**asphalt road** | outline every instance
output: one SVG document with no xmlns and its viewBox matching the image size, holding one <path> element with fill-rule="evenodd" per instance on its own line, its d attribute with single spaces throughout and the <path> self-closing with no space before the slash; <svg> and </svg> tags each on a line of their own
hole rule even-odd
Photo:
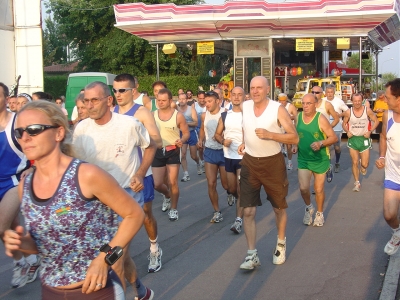
<svg viewBox="0 0 400 300">
<path fill-rule="evenodd" d="M 377 154 L 378 143 L 374 141 L 367 175 L 361 179 L 361 193 L 352 192 L 353 184 L 349 154 L 344 140 L 342 146 L 341 170 L 334 178 L 332 183 L 326 183 L 325 223 L 323 227 L 309 227 L 302 224 L 304 205 L 298 189 L 296 156 L 294 159 L 294 170 L 289 172 L 290 185 L 288 198 L 287 259 L 283 265 L 277 266 L 272 264 L 272 256 L 276 241 L 276 229 L 272 208 L 263 195 L 263 205 L 257 209 L 257 247 L 262 265 L 255 270 L 246 272 L 239 269 L 247 250 L 244 233 L 235 236 L 229 229 L 235 218 L 234 207 L 228 206 L 225 192 L 219 184 L 220 203 L 224 220 L 218 224 L 209 223 L 213 212 L 208 196 L 205 175 L 197 175 L 194 162 L 189 159 L 191 182 L 180 183 L 179 218 L 177 222 L 169 222 L 167 214 L 161 211 L 162 196 L 156 194 L 153 209 L 158 222 L 160 246 L 163 250 L 163 267 L 159 272 L 152 274 L 147 273 L 149 241 L 143 228 L 135 238 L 131 247 L 131 253 L 137 265 L 139 275 L 143 282 L 155 291 L 155 299 L 193 300 L 205 299 L 379 299 L 389 257 L 383 251 L 385 243 L 389 240 L 391 233 L 382 216 L 383 172 L 373 167 Z M 13 290 L 8 287 L 11 277 L 12 262 L 4 253 L 4 248 L 0 245 L 0 299 L 40 299 L 40 283 L 38 279 L 22 288 Z M 127 291 L 128 299 L 134 299 L 133 289 L 129 287 Z"/>
</svg>

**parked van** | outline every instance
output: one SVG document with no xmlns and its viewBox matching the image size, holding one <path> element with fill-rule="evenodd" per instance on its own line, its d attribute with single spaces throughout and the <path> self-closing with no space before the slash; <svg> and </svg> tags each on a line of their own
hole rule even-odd
<svg viewBox="0 0 400 300">
<path fill-rule="evenodd" d="M 339 75 L 334 77 L 318 78 L 306 78 L 298 80 L 296 86 L 296 92 L 293 98 L 292 102 L 296 108 L 302 110 L 301 100 L 304 95 L 311 92 L 314 86 L 320 86 L 324 91 L 328 84 L 332 84 L 336 86 L 335 92 L 335 96 L 341 99 L 342 95 L 341 85 Z M 322 97 L 326 97 L 323 94 Z"/>
<path fill-rule="evenodd" d="M 112 94 L 112 86 L 114 79 L 116 75 L 108 73 L 94 72 L 83 72 L 81 73 L 71 73 L 68 78 L 67 84 L 65 108 L 66 108 L 70 117 L 71 117 L 73 109 L 75 106 L 75 100 L 77 96 L 84 87 L 88 84 L 95 81 L 99 81 L 104 83 L 108 85 Z"/>
</svg>

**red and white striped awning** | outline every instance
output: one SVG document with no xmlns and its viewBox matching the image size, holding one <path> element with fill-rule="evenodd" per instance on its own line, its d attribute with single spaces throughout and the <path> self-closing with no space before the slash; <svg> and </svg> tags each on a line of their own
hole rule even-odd
<svg viewBox="0 0 400 300">
<path fill-rule="evenodd" d="M 277 38 L 294 37 L 345 37 L 366 36 L 375 29 L 383 25 L 393 17 L 395 31 L 385 30 L 387 26 L 375 33 L 374 42 L 383 47 L 385 43 L 397 39 L 400 31 L 398 27 L 400 0 L 305 0 L 301 1 L 288 1 L 277 3 L 269 3 L 265 1 L 232 1 L 219 5 L 210 5 L 206 4 L 177 6 L 173 4 L 167 4 L 147 5 L 143 3 L 119 4 L 114 6 L 116 22 L 116 27 L 154 43 L 243 39 L 249 39 L 273 37 Z"/>
</svg>

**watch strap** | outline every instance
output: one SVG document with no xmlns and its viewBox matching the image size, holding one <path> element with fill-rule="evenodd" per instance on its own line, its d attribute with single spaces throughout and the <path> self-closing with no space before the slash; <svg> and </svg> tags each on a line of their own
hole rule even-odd
<svg viewBox="0 0 400 300">
<path fill-rule="evenodd" d="M 100 249 L 101 252 L 107 253 L 112 249 L 110 245 L 108 244 L 104 244 Z"/>
</svg>

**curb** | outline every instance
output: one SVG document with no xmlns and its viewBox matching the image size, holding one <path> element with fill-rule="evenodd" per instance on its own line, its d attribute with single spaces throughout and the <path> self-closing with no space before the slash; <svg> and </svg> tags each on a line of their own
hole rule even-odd
<svg viewBox="0 0 400 300">
<path fill-rule="evenodd" d="M 391 300 L 395 299 L 397 291 L 398 283 L 399 283 L 400 265 L 400 251 L 389 257 L 389 263 L 386 272 L 382 289 L 381 294 L 379 300 Z"/>
</svg>

